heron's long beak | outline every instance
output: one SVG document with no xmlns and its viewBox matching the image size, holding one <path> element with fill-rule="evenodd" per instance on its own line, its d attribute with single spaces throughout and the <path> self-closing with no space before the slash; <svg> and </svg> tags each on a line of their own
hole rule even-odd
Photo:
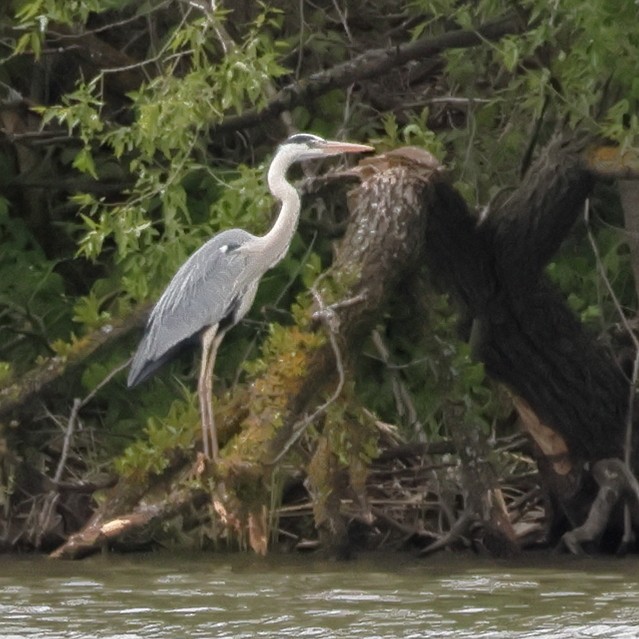
<svg viewBox="0 0 639 639">
<path fill-rule="evenodd" d="M 375 149 L 371 146 L 359 144 L 328 140 L 321 145 L 320 149 L 323 155 L 333 155 L 345 153 L 356 153 L 372 151 Z"/>
</svg>

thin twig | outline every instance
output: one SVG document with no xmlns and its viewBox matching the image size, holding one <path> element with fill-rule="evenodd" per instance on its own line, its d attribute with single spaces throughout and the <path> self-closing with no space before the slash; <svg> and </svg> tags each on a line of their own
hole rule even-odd
<svg viewBox="0 0 639 639">
<path fill-rule="evenodd" d="M 315 287 L 311 287 L 311 291 L 320 309 L 314 313 L 313 319 L 321 321 L 326 326 L 331 346 L 334 354 L 336 367 L 338 374 L 338 383 L 332 395 L 312 413 L 294 425 L 291 436 L 276 456 L 269 463 L 274 464 L 278 463 L 311 424 L 321 415 L 325 413 L 329 406 L 339 398 L 345 383 L 345 375 L 342 356 L 336 337 L 339 332 L 339 319 L 335 312 L 335 308 L 342 308 L 363 301 L 362 295 L 347 299 L 330 306 L 326 307 L 321 296 Z"/>
<path fill-rule="evenodd" d="M 423 425 L 418 418 L 417 411 L 410 393 L 397 371 L 390 362 L 390 353 L 379 331 L 376 328 L 372 333 L 372 341 L 379 354 L 382 361 L 390 372 L 392 388 L 396 407 L 399 417 L 407 417 L 408 425 L 413 428 L 418 441 L 424 441 L 424 432 Z"/>
<path fill-rule="evenodd" d="M 164 54 L 168 51 L 171 44 L 170 39 L 167 39 L 162 48 L 157 53 L 157 54 L 147 59 L 116 67 L 101 69 L 100 74 L 103 76 L 107 74 L 119 73 L 139 69 L 144 71 L 147 66 L 151 64 L 156 64 L 163 58 Z M 189 16 L 188 11 L 182 18 L 174 31 L 179 31 L 187 22 Z M 190 52 L 189 50 L 184 52 L 178 52 L 169 56 L 172 58 L 177 57 L 177 58 Z"/>
<path fill-rule="evenodd" d="M 101 389 L 116 375 L 130 364 L 132 358 L 129 359 L 106 375 L 103 379 L 84 399 L 74 398 L 72 409 L 67 424 L 62 450 L 54 476 L 53 481 L 56 485 L 60 483 L 67 460 L 72 439 L 79 417 L 79 411 L 90 402 L 97 393 Z"/>
<path fill-rule="evenodd" d="M 46 33 L 58 40 L 77 39 L 89 35 L 95 35 L 111 29 L 122 27 L 141 18 L 145 15 L 148 16 L 169 6 L 172 0 L 167 0 L 154 7 L 150 8 L 147 14 L 142 14 L 137 12 L 131 16 L 118 21 L 112 22 L 93 29 L 83 31 L 80 33 L 64 33 L 50 30 Z"/>
<path fill-rule="evenodd" d="M 353 38 L 348 25 L 347 16 L 348 8 L 346 5 L 343 12 L 337 1 L 338 0 L 333 0 L 333 4 L 336 11 L 337 12 L 345 32 L 348 39 L 351 44 L 353 43 Z"/>
<path fill-rule="evenodd" d="M 68 456 L 71 440 L 73 436 L 78 419 L 78 415 L 82 402 L 79 398 L 75 398 L 73 402 L 71 413 L 68 420 L 61 453 L 53 480 L 56 485 L 61 480 Z"/>
<path fill-rule="evenodd" d="M 305 25 L 304 6 L 304 0 L 299 0 L 300 25 L 298 51 L 297 62 L 294 76 L 297 82 L 299 80 L 303 61 L 304 43 L 304 29 Z"/>
<path fill-rule="evenodd" d="M 107 375 L 103 379 L 100 383 L 96 385 L 94 389 L 83 399 L 81 403 L 81 407 L 84 407 L 88 402 L 92 400 L 99 390 L 101 390 L 104 386 L 110 382 L 110 380 L 120 372 L 129 366 L 133 358 L 132 357 L 127 360 L 115 368 Z"/>
<path fill-rule="evenodd" d="M 466 509 L 456 521 L 447 533 L 432 544 L 420 551 L 420 556 L 424 556 L 429 555 L 440 549 L 445 547 L 451 544 L 459 538 L 462 537 L 470 525 L 472 519 L 472 515 L 469 509 Z"/>
<path fill-rule="evenodd" d="M 610 294 L 613 304 L 626 331 L 632 342 L 635 349 L 635 356 L 630 385 L 626 418 L 626 427 L 624 447 L 624 463 L 629 464 L 631 457 L 632 429 L 633 421 L 634 401 L 636 384 L 639 377 L 639 341 L 635 335 L 624 313 L 620 302 L 613 289 L 604 267 L 599 250 L 590 225 L 590 200 L 586 199 L 584 206 L 584 220 L 588 238 L 592 248 L 596 261 L 597 268 L 606 288 Z"/>
</svg>

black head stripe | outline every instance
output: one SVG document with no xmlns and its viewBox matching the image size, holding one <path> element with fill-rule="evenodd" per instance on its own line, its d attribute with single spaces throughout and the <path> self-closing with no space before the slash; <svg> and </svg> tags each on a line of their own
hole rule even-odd
<svg viewBox="0 0 639 639">
<path fill-rule="evenodd" d="M 285 144 L 304 144 L 311 145 L 318 142 L 323 142 L 324 140 L 318 136 L 310 134 L 301 133 L 299 134 L 295 134 L 289 137 L 285 142 Z"/>
</svg>

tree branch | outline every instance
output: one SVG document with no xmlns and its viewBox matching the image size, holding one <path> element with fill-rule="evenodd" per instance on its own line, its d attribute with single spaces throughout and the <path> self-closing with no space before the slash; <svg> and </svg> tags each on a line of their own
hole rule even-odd
<svg viewBox="0 0 639 639">
<path fill-rule="evenodd" d="M 78 341 L 73 350 L 73 354 L 67 357 L 53 357 L 46 360 L 41 364 L 29 371 L 16 382 L 0 390 L 0 419 L 4 418 L 19 410 L 41 392 L 46 387 L 60 378 L 71 368 L 83 362 L 101 347 L 122 337 L 135 328 L 143 324 L 149 310 L 149 304 L 143 304 L 130 315 L 117 323 L 101 327 Z M 89 400 L 90 396 L 84 402 Z"/>
<path fill-rule="evenodd" d="M 386 73 L 410 61 L 434 56 L 447 49 L 473 47 L 485 41 L 497 40 L 505 35 L 522 32 L 525 26 L 515 14 L 510 13 L 500 18 L 482 25 L 475 30 L 458 29 L 435 37 L 424 37 L 412 42 L 392 47 L 370 50 L 350 60 L 323 71 L 318 72 L 305 79 L 290 84 L 282 88 L 262 110 L 250 109 L 239 115 L 229 117 L 213 128 L 215 132 L 220 132 L 252 127 L 271 119 L 334 88 L 339 88 Z"/>
</svg>

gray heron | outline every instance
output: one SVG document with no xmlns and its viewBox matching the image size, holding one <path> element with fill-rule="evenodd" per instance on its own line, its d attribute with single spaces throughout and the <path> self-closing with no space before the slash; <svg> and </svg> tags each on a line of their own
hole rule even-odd
<svg viewBox="0 0 639 639">
<path fill-rule="evenodd" d="M 128 377 L 128 388 L 133 387 L 150 377 L 184 345 L 199 339 L 202 351 L 199 375 L 198 394 L 204 454 L 207 459 L 217 460 L 219 450 L 212 406 L 212 377 L 217 350 L 226 332 L 242 319 L 253 303 L 259 282 L 265 272 L 274 266 L 285 256 L 297 227 L 301 205 L 299 193 L 286 179 L 286 172 L 294 162 L 340 154 L 373 151 L 371 146 L 326 140 L 312 134 L 294 134 L 279 146 L 268 170 L 268 185 L 273 196 L 281 202 L 280 212 L 271 230 L 259 238 L 241 229 L 225 230 L 210 239 L 187 259 L 169 283 L 150 315 L 141 341 L 133 358 Z"/>
</svg>

